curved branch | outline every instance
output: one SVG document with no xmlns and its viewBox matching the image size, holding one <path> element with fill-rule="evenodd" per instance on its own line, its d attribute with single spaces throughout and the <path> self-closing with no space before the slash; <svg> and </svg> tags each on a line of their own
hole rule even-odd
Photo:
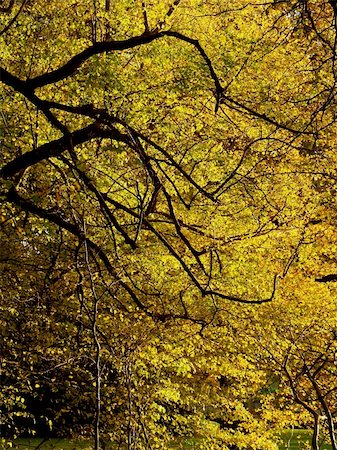
<svg viewBox="0 0 337 450">
<path fill-rule="evenodd" d="M 209 289 L 205 289 L 193 273 L 186 263 L 179 255 L 169 242 L 158 231 L 151 223 L 148 219 L 144 217 L 143 222 L 147 229 L 153 233 L 169 252 L 178 262 L 188 276 L 199 291 L 203 297 L 215 295 L 219 298 L 245 304 L 260 304 L 272 301 L 276 292 L 278 275 L 275 275 L 273 281 L 273 288 L 270 296 L 264 299 L 246 299 L 230 295 L 224 294 L 220 292 Z M 106 194 L 102 193 L 103 198 L 109 203 L 139 220 L 139 215 L 129 208 L 113 199 Z"/>
<path fill-rule="evenodd" d="M 67 221 L 57 214 L 44 209 L 23 198 L 16 192 L 14 188 L 12 188 L 6 193 L 5 197 L 8 202 L 15 205 L 23 210 L 31 213 L 39 217 L 57 225 L 70 233 L 76 237 L 81 241 L 86 241 L 90 251 L 94 252 L 102 262 L 110 275 L 114 277 L 125 291 L 129 294 L 131 298 L 138 307 L 147 314 L 151 316 L 155 316 L 155 314 L 149 311 L 147 307 L 143 304 L 131 288 L 119 277 L 103 249 L 90 239 L 85 236 L 85 234 L 77 225 Z"/>
<path fill-rule="evenodd" d="M 0 67 L 0 81 L 26 97 L 33 104 L 40 110 L 41 110 L 47 119 L 55 128 L 59 130 L 65 135 L 69 135 L 69 131 L 67 127 L 63 124 L 52 114 L 48 105 L 35 94 L 33 89 L 29 86 L 27 82 L 23 81 L 9 72 L 5 68 Z"/>
<path fill-rule="evenodd" d="M 148 308 L 139 298 L 131 287 L 125 282 L 121 278 L 116 272 L 107 255 L 102 248 L 85 235 L 85 234 L 77 224 L 70 223 L 57 214 L 44 209 L 23 198 L 16 192 L 14 188 L 11 188 L 4 196 L 8 202 L 20 208 L 21 210 L 29 212 L 40 218 L 48 221 L 62 228 L 70 233 L 81 241 L 85 241 L 90 251 L 91 252 L 100 259 L 107 271 L 128 294 L 136 306 L 148 316 L 156 320 L 164 321 L 174 319 L 178 319 L 187 320 L 205 327 L 206 323 L 204 320 L 191 317 L 186 311 L 182 314 L 166 313 L 157 313 L 150 310 Z"/>
<path fill-rule="evenodd" d="M 114 51 L 120 51 L 132 48 L 149 43 L 164 36 L 164 33 L 146 33 L 144 34 L 127 39 L 119 41 L 98 42 L 87 48 L 73 57 L 62 66 L 57 69 L 27 80 L 28 86 L 32 89 L 34 89 L 54 83 L 64 79 L 75 73 L 80 66 L 93 56 Z"/>
<path fill-rule="evenodd" d="M 131 238 L 120 224 L 106 203 L 101 192 L 99 191 L 90 179 L 85 173 L 77 168 L 69 161 L 66 158 L 62 157 L 62 161 L 78 173 L 82 181 L 85 185 L 95 196 L 100 206 L 102 212 L 106 217 L 107 219 L 123 237 L 126 244 L 130 245 L 131 248 L 134 249 L 137 247 L 135 240 Z"/>
<path fill-rule="evenodd" d="M 28 0 L 24 0 L 21 5 L 19 9 L 15 15 L 8 23 L 0 32 L 0 36 L 1 36 L 7 32 L 10 28 L 16 21 L 18 17 L 22 11 Z M 0 8 L 0 12 L 10 12 L 14 4 L 14 0 L 11 0 L 9 5 L 6 10 L 6 8 Z"/>
<path fill-rule="evenodd" d="M 181 40 L 190 44 L 195 47 L 205 62 L 209 70 L 211 77 L 214 82 L 216 90 L 216 103 L 215 112 L 217 112 L 222 93 L 224 92 L 224 88 L 223 88 L 217 75 L 214 69 L 211 61 L 204 49 L 198 40 L 186 36 L 178 32 L 170 31 L 162 33 L 168 36 L 174 37 L 179 40 Z"/>
<path fill-rule="evenodd" d="M 215 203 L 217 202 L 212 193 L 210 193 L 196 182 L 170 154 L 165 149 L 145 135 L 135 129 L 119 118 L 108 114 L 106 110 L 94 108 L 93 105 L 89 104 L 80 106 L 72 106 L 50 101 L 45 101 L 45 104 L 51 109 L 55 109 L 85 116 L 98 120 L 98 119 L 103 123 L 110 126 L 110 124 L 115 122 L 120 124 L 127 130 L 129 135 L 139 143 L 139 139 L 143 141 L 163 155 L 168 161 L 165 163 L 171 165 L 192 185 L 203 195 Z M 157 162 L 155 158 L 151 157 L 147 157 L 147 164 L 149 164 L 151 159 Z M 126 138 L 124 142 L 130 145 L 130 139 Z M 154 185 L 159 188 L 159 183 L 154 181 Z M 131 147 L 133 147 L 135 143 L 132 144 Z M 151 175 L 152 180 L 154 180 Z"/>
<path fill-rule="evenodd" d="M 220 101 L 219 99 L 220 104 L 226 104 L 229 108 L 232 105 L 241 112 L 243 111 L 247 113 L 252 116 L 262 120 L 280 129 L 282 129 L 298 136 L 301 135 L 311 135 L 314 133 L 309 131 L 301 130 L 297 130 L 291 127 L 278 122 L 273 119 L 265 114 L 254 110 L 240 102 L 227 95 L 221 95 Z"/>
<path fill-rule="evenodd" d="M 111 131 L 100 128 L 98 123 L 94 122 L 88 126 L 60 138 L 44 144 L 37 148 L 23 154 L 3 166 L 0 170 L 0 175 L 4 178 L 8 178 L 27 168 L 51 157 L 59 156 L 65 151 L 73 148 L 78 145 L 82 144 L 98 137 L 102 137 L 111 138 L 115 140 L 124 142 L 127 137 L 111 126 Z"/>
</svg>

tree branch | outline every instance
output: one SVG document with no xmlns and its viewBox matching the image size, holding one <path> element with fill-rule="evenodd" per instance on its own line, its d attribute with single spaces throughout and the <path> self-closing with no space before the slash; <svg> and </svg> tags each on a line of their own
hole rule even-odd
<svg viewBox="0 0 337 450">
<path fill-rule="evenodd" d="M 164 33 L 144 33 L 144 34 L 127 39 L 126 40 L 98 42 L 87 48 L 73 57 L 66 63 L 57 69 L 27 80 L 28 86 L 33 90 L 40 87 L 55 83 L 66 78 L 75 73 L 80 66 L 93 56 L 114 51 L 120 51 L 132 48 L 149 43 L 164 36 Z"/>
<path fill-rule="evenodd" d="M 108 130 L 100 128 L 98 123 L 94 122 L 88 126 L 60 138 L 47 143 L 37 148 L 23 154 L 3 166 L 0 170 L 0 175 L 4 178 L 8 178 L 27 168 L 45 160 L 51 157 L 56 157 L 61 155 L 64 151 L 69 150 L 78 145 L 82 144 L 98 137 L 105 138 L 110 138 L 119 141 L 125 142 L 126 136 L 119 132 L 116 128 L 112 127 Z"/>
</svg>

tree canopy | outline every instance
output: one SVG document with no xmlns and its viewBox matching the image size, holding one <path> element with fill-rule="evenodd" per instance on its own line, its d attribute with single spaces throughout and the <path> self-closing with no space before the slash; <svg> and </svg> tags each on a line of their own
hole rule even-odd
<svg viewBox="0 0 337 450">
<path fill-rule="evenodd" d="M 0 4 L 1 92 L 0 220 L 1 314 L 2 331 L 1 358 L 5 418 L 3 429 L 6 440 L 22 434 L 95 436 L 95 449 L 111 439 L 130 449 L 166 448 L 172 438 L 182 446 L 184 437 L 194 437 L 202 449 L 275 449 L 279 431 L 294 424 L 314 428 L 313 446 L 316 450 L 323 435 L 335 450 L 336 344 L 336 154 L 336 6 L 334 1 L 302 0 L 229 0 L 77 1 L 7 0 Z"/>
</svg>

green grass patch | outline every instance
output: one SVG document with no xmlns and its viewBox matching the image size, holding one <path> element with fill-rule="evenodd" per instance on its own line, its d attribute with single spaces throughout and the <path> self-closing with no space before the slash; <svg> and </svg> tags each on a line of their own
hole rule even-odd
<svg viewBox="0 0 337 450">
<path fill-rule="evenodd" d="M 27 439 L 16 439 L 11 448 L 8 444 L 4 445 L 0 445 L 0 450 L 36 450 L 92 450 L 93 446 L 92 441 L 88 440 L 55 439 L 50 439 L 44 442 L 42 439 L 34 438 L 29 438 Z M 301 430 L 295 429 L 286 431 L 281 435 L 282 442 L 278 450 L 303 450 L 311 448 L 311 432 L 306 430 Z M 190 449 L 194 449 L 198 448 L 198 443 L 200 443 L 200 439 L 196 439 L 190 438 L 183 441 L 180 440 L 176 445 L 173 441 L 169 448 L 173 449 L 177 448 Z M 323 444 L 320 450 L 330 450 L 333 448 L 329 445 Z M 112 443 L 106 447 L 109 450 L 114 450 L 118 447 Z"/>
<path fill-rule="evenodd" d="M 312 449 L 311 445 L 312 433 L 307 430 L 295 429 L 293 430 L 289 430 L 283 433 L 281 437 L 283 442 L 279 448 L 281 450 L 297 450 Z M 322 450 L 330 450 L 333 448 L 329 445 L 323 444 L 320 448 Z"/>
<path fill-rule="evenodd" d="M 26 439 L 18 439 L 14 440 L 10 448 L 7 443 L 6 446 L 1 446 L 1 450 L 36 450 L 34 449 L 43 450 L 92 450 L 92 443 L 87 440 L 56 439 L 49 439 L 45 441 L 43 439 L 33 438 L 28 438 Z"/>
<path fill-rule="evenodd" d="M 43 450 L 93 450 L 93 444 L 92 440 L 82 440 L 60 439 L 48 439 L 47 441 L 37 438 L 15 439 L 11 445 L 7 444 L 0 446 L 0 450 L 36 450 L 34 449 Z M 199 444 L 203 439 L 193 438 L 187 439 L 180 439 L 169 444 L 167 448 L 174 450 L 178 449 L 189 450 L 195 450 L 199 448 Z M 111 443 L 104 447 L 108 450 L 115 450 L 118 448 L 117 444 Z"/>
</svg>

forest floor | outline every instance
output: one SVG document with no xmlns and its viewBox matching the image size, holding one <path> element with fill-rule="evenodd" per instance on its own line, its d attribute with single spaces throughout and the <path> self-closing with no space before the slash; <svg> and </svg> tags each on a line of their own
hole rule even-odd
<svg viewBox="0 0 337 450">
<path fill-rule="evenodd" d="M 82 450 L 92 450 L 92 444 L 86 440 L 50 439 L 44 442 L 43 440 L 36 438 L 29 438 L 27 439 L 18 439 L 14 441 L 12 447 L 7 446 L 5 447 L 0 445 L 0 450 Z M 278 450 L 302 450 L 310 448 L 308 444 L 310 445 L 311 433 L 306 430 L 289 430 L 282 435 L 283 445 L 282 443 Z M 197 449 L 198 445 L 194 439 L 189 439 L 184 442 L 184 449 Z M 327 445 L 322 445 L 321 450 L 331 450 L 331 446 Z M 112 443 L 111 446 L 106 447 L 109 450 L 114 450 L 118 448 Z M 177 448 L 173 443 L 171 449 Z"/>
<path fill-rule="evenodd" d="M 291 430 L 285 432 L 282 436 L 283 443 L 279 448 L 279 450 L 299 450 L 311 448 L 311 436 L 312 436 L 311 432 L 306 430 L 295 429 Z M 330 445 L 322 444 L 320 450 L 331 450 L 332 448 Z"/>
</svg>

